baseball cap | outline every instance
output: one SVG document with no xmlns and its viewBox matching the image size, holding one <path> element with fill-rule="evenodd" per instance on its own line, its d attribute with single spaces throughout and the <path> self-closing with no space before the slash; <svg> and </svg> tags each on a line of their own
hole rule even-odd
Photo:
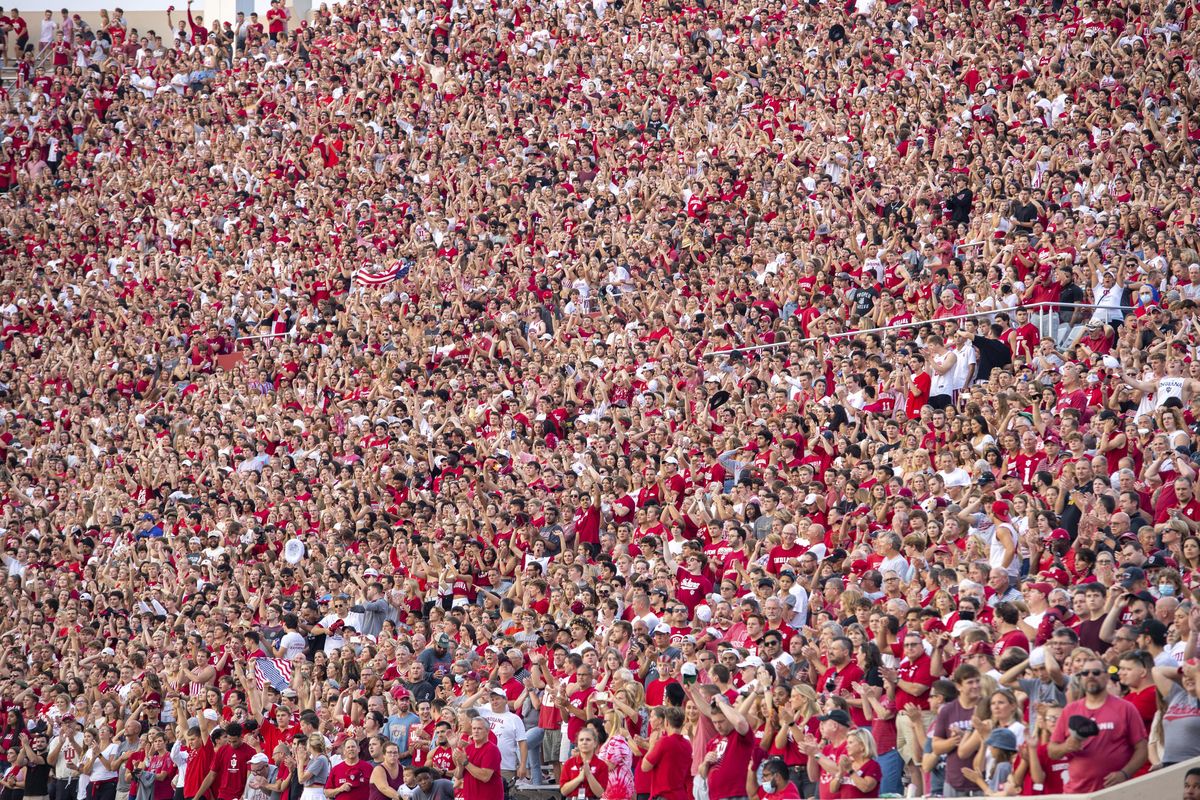
<svg viewBox="0 0 1200 800">
<path fill-rule="evenodd" d="M 1038 591 L 1048 595 L 1054 588 L 1051 584 L 1043 581 L 1034 581 L 1026 584 L 1026 588 Z"/>
<path fill-rule="evenodd" d="M 503 698 L 507 700 L 507 695 L 504 689 L 498 687 L 494 687 L 490 693 L 491 695 Z"/>
<path fill-rule="evenodd" d="M 1141 568 L 1134 566 L 1130 566 L 1123 568 L 1120 577 L 1121 585 L 1128 589 L 1135 583 L 1139 581 L 1145 580 L 1145 573 Z"/>
<path fill-rule="evenodd" d="M 1152 555 L 1147 559 L 1143 566 L 1143 571 L 1148 570 L 1169 568 L 1174 569 L 1178 569 L 1178 563 L 1172 558 L 1161 552 Z"/>
<path fill-rule="evenodd" d="M 969 646 L 965 654 L 969 656 L 982 655 L 980 654 L 989 655 L 993 653 L 993 648 L 988 642 L 981 640 L 975 642 Z"/>
<path fill-rule="evenodd" d="M 841 709 L 834 709 L 827 714 L 817 718 L 820 721 L 832 721 L 843 726 L 848 727 L 852 727 L 852 721 L 848 713 Z"/>
<path fill-rule="evenodd" d="M 252 764 L 258 764 L 269 763 L 269 759 L 264 753 L 258 753 L 250 758 L 249 763 Z"/>
<path fill-rule="evenodd" d="M 1125 594 L 1125 598 L 1131 598 L 1141 600 L 1153 604 L 1156 602 L 1154 597 L 1148 590 L 1143 590 L 1139 592 L 1130 592 Z"/>
<path fill-rule="evenodd" d="M 753 667 L 758 668 L 764 666 L 764 662 L 759 656 L 751 655 L 736 665 L 740 668 Z"/>
<path fill-rule="evenodd" d="M 1040 573 L 1038 577 L 1043 578 L 1047 580 L 1052 581 L 1064 586 L 1070 584 L 1070 579 L 1066 571 L 1058 567 L 1053 567 Z"/>
<path fill-rule="evenodd" d="M 1149 636 L 1157 643 L 1166 641 L 1169 629 L 1166 625 L 1157 619 L 1150 618 L 1141 623 L 1137 630 L 1137 635 L 1145 635 Z"/>
</svg>

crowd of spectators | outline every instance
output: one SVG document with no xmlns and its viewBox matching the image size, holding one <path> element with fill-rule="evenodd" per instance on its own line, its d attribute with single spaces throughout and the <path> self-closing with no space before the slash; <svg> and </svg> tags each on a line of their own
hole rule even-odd
<svg viewBox="0 0 1200 800">
<path fill-rule="evenodd" d="M 64 11 L 34 44 L 20 11 L 0 12 L 0 48 L 19 70 L 0 98 L 0 529 L 6 578 L 0 632 L 0 800 L 496 800 L 545 784 L 579 800 L 720 800 L 1088 792 L 1200 755 L 1200 503 L 1199 122 L 1197 0 L 824 1 L 632 0 L 350 0 L 295 21 L 278 0 L 264 19 L 205 20 L 192 10 L 164 31 L 131 29 L 119 9 L 93 27 Z"/>
</svg>

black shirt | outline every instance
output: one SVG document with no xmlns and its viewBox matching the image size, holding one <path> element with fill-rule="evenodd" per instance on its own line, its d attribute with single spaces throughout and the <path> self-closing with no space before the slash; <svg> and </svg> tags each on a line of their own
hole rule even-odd
<svg viewBox="0 0 1200 800">
<path fill-rule="evenodd" d="M 986 381 L 994 369 L 1005 367 L 1012 363 L 1012 351 L 1008 344 L 1003 341 L 980 336 L 973 336 L 973 344 L 979 352 L 977 363 L 977 381 Z"/>
<path fill-rule="evenodd" d="M 951 195 L 945 204 L 946 208 L 950 215 L 951 220 L 956 223 L 967 224 L 969 221 L 973 203 L 973 192 L 968 188 Z"/>
</svg>

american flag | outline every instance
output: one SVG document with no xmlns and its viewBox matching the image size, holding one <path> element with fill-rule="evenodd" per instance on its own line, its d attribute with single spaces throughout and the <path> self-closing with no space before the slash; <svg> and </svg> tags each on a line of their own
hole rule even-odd
<svg viewBox="0 0 1200 800">
<path fill-rule="evenodd" d="M 292 674 L 292 665 L 284 659 L 264 657 L 254 658 L 254 674 L 256 683 L 259 689 L 263 689 L 268 684 L 280 691 L 288 688 Z"/>
<path fill-rule="evenodd" d="M 354 282 L 358 285 L 366 287 L 380 287 L 407 276 L 412 264 L 406 259 L 401 259 L 391 268 L 383 272 L 372 272 L 365 267 L 360 269 L 355 273 Z"/>
</svg>

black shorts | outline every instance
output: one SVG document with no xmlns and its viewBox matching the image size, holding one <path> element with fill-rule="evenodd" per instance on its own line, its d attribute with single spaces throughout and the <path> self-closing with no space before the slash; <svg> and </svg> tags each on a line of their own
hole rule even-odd
<svg viewBox="0 0 1200 800">
<path fill-rule="evenodd" d="M 927 404 L 932 408 L 938 410 L 943 410 L 949 407 L 953 404 L 953 399 L 951 395 L 945 394 L 938 394 L 930 397 Z"/>
</svg>

